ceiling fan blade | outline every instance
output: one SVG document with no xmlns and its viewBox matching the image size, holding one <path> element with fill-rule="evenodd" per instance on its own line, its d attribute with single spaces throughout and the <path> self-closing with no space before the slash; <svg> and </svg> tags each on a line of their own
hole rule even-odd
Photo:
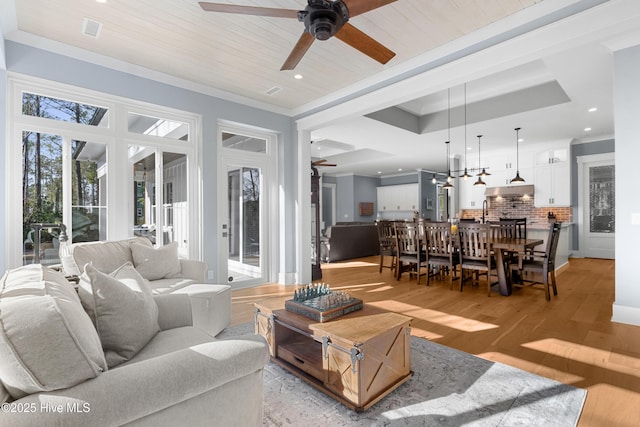
<svg viewBox="0 0 640 427">
<path fill-rule="evenodd" d="M 298 10 L 271 8 L 248 6 L 226 4 L 222 4 L 206 2 L 199 2 L 199 4 L 203 10 L 210 12 L 216 12 L 238 14 L 242 14 L 260 16 L 290 18 L 297 19 Z"/>
<path fill-rule="evenodd" d="M 343 26 L 336 34 L 335 37 L 346 43 L 377 61 L 383 64 L 385 64 L 396 55 L 395 53 L 384 46 L 363 32 L 347 22 Z"/>
<path fill-rule="evenodd" d="M 320 159 L 322 160 L 313 161 L 311 162 L 312 166 L 324 167 L 325 166 L 331 166 L 333 167 L 338 165 L 334 164 L 330 164 L 329 162 L 328 164 L 326 159 Z"/>
<path fill-rule="evenodd" d="M 305 31 L 301 36 L 281 68 L 281 70 L 293 70 L 313 43 L 315 39 L 309 32 Z"/>
<path fill-rule="evenodd" d="M 398 0 L 343 0 L 344 3 L 349 11 L 349 16 L 353 17 L 397 1 Z"/>
</svg>

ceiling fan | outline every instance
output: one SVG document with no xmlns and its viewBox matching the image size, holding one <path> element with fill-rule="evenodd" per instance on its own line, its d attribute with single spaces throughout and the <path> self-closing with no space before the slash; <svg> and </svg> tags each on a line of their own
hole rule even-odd
<svg viewBox="0 0 640 427">
<path fill-rule="evenodd" d="M 321 167 L 319 166 L 334 167 L 338 165 L 336 164 L 325 163 L 328 161 L 325 159 L 320 159 L 322 160 L 312 161 L 311 163 L 312 167 Z"/>
<path fill-rule="evenodd" d="M 308 50 L 315 39 L 326 40 L 335 35 L 340 40 L 360 51 L 380 63 L 385 64 L 394 57 L 395 53 L 349 23 L 350 18 L 394 2 L 397 0 L 308 0 L 308 6 L 303 10 L 282 9 L 203 2 L 199 2 L 202 9 L 209 12 L 218 12 L 271 17 L 294 18 L 304 23 L 305 29 L 295 46 L 282 66 L 280 70 L 293 70 Z"/>
</svg>

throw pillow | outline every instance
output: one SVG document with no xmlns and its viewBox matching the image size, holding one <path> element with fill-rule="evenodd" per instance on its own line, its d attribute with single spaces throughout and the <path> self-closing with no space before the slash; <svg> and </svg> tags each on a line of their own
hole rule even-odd
<svg viewBox="0 0 640 427">
<path fill-rule="evenodd" d="M 131 243 L 131 249 L 134 266 L 143 277 L 148 280 L 156 280 L 174 277 L 180 273 L 181 269 L 180 262 L 178 256 L 178 245 L 176 241 L 156 249 L 152 247 L 147 246 L 136 243 Z"/>
<path fill-rule="evenodd" d="M 158 309 L 152 295 L 151 289 L 148 283 L 136 270 L 131 263 L 128 262 L 110 274 L 102 273 L 89 264 L 85 265 L 78 292 L 83 305 L 94 323 L 102 344 L 107 364 L 110 368 L 130 359 L 152 339 L 159 330 L 158 321 Z"/>
<path fill-rule="evenodd" d="M 17 399 L 33 393 L 67 388 L 97 376 L 107 368 L 100 341 L 95 329 L 83 308 L 73 288 L 62 276 L 40 265 L 31 265 L 11 270 L 0 280 L 0 380 L 12 398 Z"/>
</svg>

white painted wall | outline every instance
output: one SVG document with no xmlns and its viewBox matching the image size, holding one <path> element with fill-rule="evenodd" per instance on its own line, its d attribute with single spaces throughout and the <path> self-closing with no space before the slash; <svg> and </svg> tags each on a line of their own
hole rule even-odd
<svg viewBox="0 0 640 427">
<path fill-rule="evenodd" d="M 637 186 L 637 171 L 640 158 L 640 130 L 638 124 L 640 110 L 640 46 L 634 46 L 614 52 L 614 100 L 616 145 L 615 157 L 616 169 L 615 173 L 616 189 L 615 298 L 612 321 L 640 325 L 640 272 L 638 268 L 640 253 L 638 246 L 640 242 L 640 220 L 632 221 L 632 215 L 640 215 L 640 197 Z"/>
</svg>

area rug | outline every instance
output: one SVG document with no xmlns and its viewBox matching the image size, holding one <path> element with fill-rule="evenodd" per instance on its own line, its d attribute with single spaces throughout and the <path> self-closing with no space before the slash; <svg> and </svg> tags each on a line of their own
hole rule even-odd
<svg viewBox="0 0 640 427">
<path fill-rule="evenodd" d="M 421 338 L 411 337 L 411 354 L 413 375 L 411 379 L 366 411 L 357 414 L 270 361 L 264 372 L 264 426 L 498 426 L 576 426 L 586 397 L 586 390 L 574 387 L 496 362 L 492 362 Z M 253 332 L 253 325 L 248 323 L 225 329 L 218 339 Z"/>
</svg>

